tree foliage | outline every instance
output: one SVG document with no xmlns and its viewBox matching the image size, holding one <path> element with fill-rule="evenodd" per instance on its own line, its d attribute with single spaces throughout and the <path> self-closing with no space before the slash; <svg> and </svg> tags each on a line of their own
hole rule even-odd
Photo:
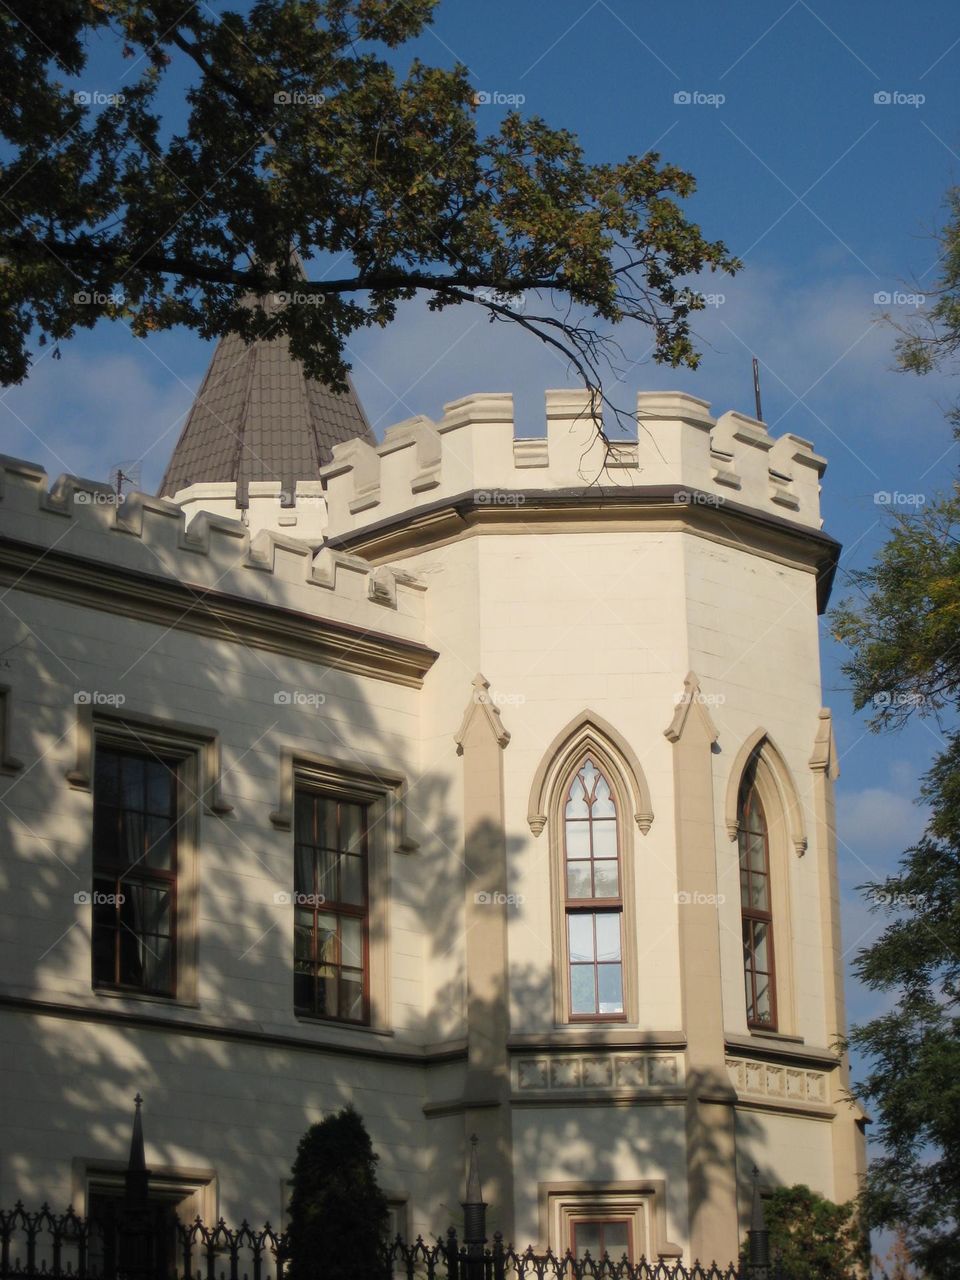
<svg viewBox="0 0 960 1280">
<path fill-rule="evenodd" d="M 0 7 L 0 135 L 6 144 L 0 171 L 0 383 L 19 381 L 28 372 L 31 335 L 60 341 L 105 316 L 126 321 L 137 335 L 185 324 L 207 337 L 235 330 L 246 338 L 284 332 L 311 374 L 341 387 L 348 367 L 343 344 L 358 327 L 388 324 L 401 301 L 422 293 L 433 310 L 471 302 L 562 350 L 591 386 L 599 384 L 599 361 L 612 353 L 605 327 L 632 320 L 646 327 L 655 361 L 696 366 L 690 319 L 704 301 L 680 283 L 685 276 L 739 266 L 721 242 L 707 240 L 681 207 L 696 187 L 691 175 L 651 154 L 590 165 L 574 135 L 513 111 L 489 135 L 465 66 L 442 69 L 413 59 L 404 75 L 395 71 L 396 51 L 431 22 L 435 0 L 247 0 L 244 13 L 182 0 L 9 0 Z M 170 104 L 185 84 L 184 118 L 164 119 L 159 103 Z M 117 49 L 112 81 L 90 66 L 91 48 L 100 62 Z M 284 306 L 243 305 L 251 297 L 283 296 Z M 309 279 L 298 279 L 297 256 L 310 265 Z M 524 307 L 524 296 L 536 296 L 544 305 Z"/>
<path fill-rule="evenodd" d="M 382 1247 L 388 1224 L 388 1204 L 376 1181 L 377 1158 L 360 1115 L 350 1106 L 313 1125 L 301 1139 L 293 1168 L 288 1232 L 290 1260 L 287 1272 L 289 1280 L 356 1280 L 357 1276 L 374 1277 L 383 1273 Z"/>
<path fill-rule="evenodd" d="M 860 1224 L 859 1210 L 855 1202 L 838 1205 L 814 1192 L 807 1186 L 799 1184 L 774 1190 L 764 1201 L 764 1216 L 770 1235 L 771 1255 L 781 1261 L 783 1274 L 793 1280 L 859 1280 L 866 1257 L 866 1239 Z M 743 1251 L 748 1255 L 748 1242 L 744 1242 Z"/>
<path fill-rule="evenodd" d="M 946 218 L 937 238 L 940 251 L 938 257 L 939 277 L 933 290 L 931 305 L 923 310 L 911 324 L 895 326 L 901 331 L 896 347 L 900 368 L 922 375 L 952 362 L 960 352 L 960 187 L 953 187 L 946 193 Z"/>
<path fill-rule="evenodd" d="M 941 745 L 920 792 L 931 814 L 922 839 L 902 857 L 897 874 L 864 887 L 874 910 L 886 919 L 882 935 L 856 958 L 856 972 L 869 988 L 894 998 L 889 1011 L 852 1030 L 849 1042 L 864 1052 L 869 1066 L 857 1093 L 874 1118 L 883 1153 L 872 1161 L 865 1194 L 865 1211 L 874 1226 L 902 1227 L 915 1260 L 933 1276 L 960 1278 L 960 908 L 960 601 L 960 488 L 895 521 L 889 539 L 870 568 L 852 575 L 860 599 L 846 602 L 834 615 L 835 630 L 853 654 L 845 666 L 858 708 L 870 707 L 874 728 L 896 727 L 913 715 L 928 717 Z"/>
</svg>

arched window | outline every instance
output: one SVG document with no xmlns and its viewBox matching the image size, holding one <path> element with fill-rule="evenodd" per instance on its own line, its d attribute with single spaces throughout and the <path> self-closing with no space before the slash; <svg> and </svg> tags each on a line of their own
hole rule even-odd
<svg viewBox="0 0 960 1280">
<path fill-rule="evenodd" d="M 566 960 L 569 976 L 569 1014 L 570 1020 L 608 1020 L 625 1018 L 623 955 L 623 880 L 617 807 L 612 786 L 591 757 L 587 756 L 574 774 L 565 798 L 563 844 L 565 883 Z"/>
<path fill-rule="evenodd" d="M 770 843 L 767 823 L 757 787 L 751 775 L 741 785 L 738 807 L 738 829 L 744 974 L 747 1021 L 749 1028 L 777 1030 L 776 978 L 774 945 L 773 894 L 770 871 Z"/>
</svg>

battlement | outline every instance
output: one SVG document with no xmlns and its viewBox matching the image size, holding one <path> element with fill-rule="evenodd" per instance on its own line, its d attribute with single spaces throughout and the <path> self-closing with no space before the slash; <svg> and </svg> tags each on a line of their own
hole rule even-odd
<svg viewBox="0 0 960 1280">
<path fill-rule="evenodd" d="M 332 462 L 320 471 L 326 485 L 327 536 L 338 537 L 472 491 L 480 501 L 504 501 L 502 495 L 520 491 L 683 486 L 694 501 L 702 494 L 784 518 L 813 529 L 820 529 L 819 482 L 827 464 L 806 440 L 790 433 L 774 438 L 762 422 L 731 410 L 714 419 L 708 402 L 680 392 L 640 392 L 637 397 L 637 434 L 633 439 L 616 440 L 607 447 L 597 434 L 599 419 L 592 413 L 589 392 L 580 389 L 546 391 L 546 436 L 533 438 L 515 437 L 513 397 L 509 394 L 475 394 L 447 404 L 439 423 L 421 415 L 389 427 L 379 447 L 355 439 L 334 446 Z"/>
<path fill-rule="evenodd" d="M 323 481 L 297 481 L 293 494 L 284 492 L 280 481 L 250 481 L 247 486 L 247 501 L 244 507 L 238 502 L 236 482 L 209 482 L 193 484 L 177 492 L 172 499 L 185 513 L 189 525 L 199 513 L 204 512 L 242 521 L 253 537 L 265 530 L 319 545 L 323 540 L 327 521 Z"/>
<path fill-rule="evenodd" d="M 390 633 L 406 640 L 421 641 L 424 586 L 410 574 L 386 567 L 375 568 L 360 558 L 324 547 L 315 552 L 307 541 L 263 529 L 256 533 L 236 517 L 235 493 L 221 495 L 234 517 L 202 509 L 190 518 L 177 502 L 138 492 L 118 496 L 109 485 L 65 474 L 51 484 L 40 465 L 0 455 L 0 534 L 19 543 L 45 551 L 222 594 Z M 279 508 L 279 488 L 276 493 L 258 495 Z M 320 491 L 319 481 L 308 487 Z M 317 499 L 317 492 L 302 496 Z"/>
</svg>

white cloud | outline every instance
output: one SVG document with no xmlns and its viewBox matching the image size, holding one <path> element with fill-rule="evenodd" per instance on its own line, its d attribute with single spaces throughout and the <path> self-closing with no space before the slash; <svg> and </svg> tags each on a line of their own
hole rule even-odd
<svg viewBox="0 0 960 1280">
<path fill-rule="evenodd" d="M 116 463 L 142 459 L 142 488 L 155 491 L 178 436 L 198 382 L 195 373 L 188 384 L 140 344 L 126 352 L 112 351 L 98 329 L 99 347 L 93 338 L 63 345 L 61 360 L 41 359 L 25 383 L 10 389 L 0 397 L 0 427 L 3 433 L 3 451 L 42 464 L 53 478 L 65 472 L 103 481 Z M 204 359 L 203 345 L 197 342 L 197 355 Z"/>
</svg>

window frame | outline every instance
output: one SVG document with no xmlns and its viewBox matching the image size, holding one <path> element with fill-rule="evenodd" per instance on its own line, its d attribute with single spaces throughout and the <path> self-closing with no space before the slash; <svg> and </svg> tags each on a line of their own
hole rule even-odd
<svg viewBox="0 0 960 1280">
<path fill-rule="evenodd" d="M 170 993 L 153 992 L 145 988 L 117 984 L 95 983 L 93 979 L 93 919 L 90 927 L 91 989 L 96 996 L 198 1006 L 198 988 L 199 811 L 206 805 L 201 789 L 203 741 L 179 734 L 176 727 L 164 729 L 159 721 L 140 722 L 134 718 L 121 720 L 112 718 L 92 721 L 87 785 L 91 798 L 90 827 L 90 880 L 94 882 L 95 862 L 94 836 L 96 752 L 101 748 L 130 755 L 176 763 L 176 881 L 174 895 L 172 989 Z"/>
<path fill-rule="evenodd" d="M 91 980 L 94 988 L 125 994 L 175 999 L 178 988 L 178 912 L 180 821 L 183 785 L 181 774 L 182 756 L 155 753 L 145 746 L 137 751 L 132 744 L 120 746 L 104 741 L 97 743 L 92 790 L 93 799 L 92 873 L 93 917 L 91 928 Z M 131 809 L 121 804 L 111 805 L 101 800 L 102 807 L 113 811 L 120 831 L 122 814 L 135 813 L 141 818 L 146 834 L 146 820 L 152 816 L 171 820 L 167 831 L 173 834 L 170 870 L 143 863 L 148 849 L 129 868 L 122 868 L 118 859 L 112 866 L 104 859 L 98 867 L 98 802 L 96 772 L 101 752 L 109 752 L 121 762 L 118 767 L 122 775 L 124 760 L 161 764 L 171 775 L 172 796 L 169 813 L 152 815 L 148 809 Z M 123 930 L 130 927 L 122 920 L 121 899 L 124 884 L 144 890 L 164 885 L 168 894 L 170 962 L 169 988 L 151 988 L 146 985 L 124 982 L 121 975 Z M 115 899 L 113 905 L 115 922 L 106 926 L 111 935 L 113 979 L 99 981 L 96 974 L 97 958 L 97 932 L 101 926 L 97 919 L 98 882 L 110 882 L 111 888 L 107 891 Z M 134 871 L 142 863 L 142 870 Z"/>
<path fill-rule="evenodd" d="M 369 797 L 362 798 L 312 784 L 297 776 L 294 781 L 293 818 L 294 836 L 294 864 L 293 868 L 294 902 L 294 1013 L 298 1018 L 353 1027 L 367 1027 L 371 1025 L 370 920 L 371 910 L 370 838 L 371 816 L 375 807 Z M 337 804 L 337 853 L 341 855 L 341 805 L 354 805 L 360 809 L 362 816 L 363 863 L 361 876 L 363 900 L 361 907 L 342 900 L 332 900 L 325 897 L 322 903 L 316 899 L 308 906 L 301 905 L 297 899 L 303 891 L 297 888 L 298 846 L 302 843 L 297 838 L 297 803 L 300 796 L 311 796 L 316 806 L 315 815 L 319 812 L 318 801 Z M 296 947 L 297 911 L 312 910 L 313 921 L 311 929 L 313 965 L 319 967 L 321 962 L 316 958 L 319 932 L 318 916 L 322 914 L 336 915 L 338 922 L 338 943 L 340 936 L 340 918 L 360 920 L 362 938 L 361 965 L 361 985 L 362 1019 L 354 1019 L 319 1012 L 316 1007 L 317 975 L 314 975 L 314 1007 L 307 1008 L 296 1003 Z M 317 883 L 316 853 L 326 846 L 312 842 L 313 885 Z M 339 1006 L 342 959 L 336 963 Z"/>
<path fill-rule="evenodd" d="M 603 763 L 593 758 L 596 753 L 587 750 L 582 756 L 577 766 L 566 773 L 566 782 L 561 793 L 562 832 L 560 837 L 563 884 L 564 937 L 567 998 L 567 1019 L 571 1024 L 622 1022 L 627 1020 L 624 903 L 624 882 L 622 822 L 622 806 L 618 798 L 616 786 Z M 599 859 L 594 856 L 593 834 L 595 819 L 592 813 L 593 804 L 588 804 L 588 816 L 584 819 L 566 817 L 566 808 L 573 788 L 588 763 L 592 764 L 598 775 L 591 794 L 595 795 L 599 779 L 606 781 L 614 811 L 616 859 Z M 601 915 L 616 915 L 619 933 L 619 960 L 622 1009 L 616 1013 L 600 1011 L 600 971 L 603 963 L 597 957 L 597 917 Z M 573 961 L 570 940 L 570 922 L 573 917 L 586 917 L 592 920 L 593 959 L 590 963 Z M 574 968 L 590 968 L 593 972 L 595 1013 L 577 1013 L 573 1009 Z M 571 862 L 585 862 L 589 865 L 592 894 L 587 898 L 570 897 L 568 868 Z M 616 863 L 618 892 L 616 897 L 597 897 L 596 892 L 596 864 L 603 861 Z M 568 837 L 568 822 L 586 825 L 589 835 L 589 858 L 570 859 Z"/>
<path fill-rule="evenodd" d="M 751 773 L 744 776 L 738 800 L 738 855 L 740 882 L 740 909 L 747 1026 L 750 1031 L 778 1032 L 779 1028 L 776 969 L 775 904 L 769 826 L 764 805 L 755 777 Z M 765 1020 L 749 1016 L 758 1009 L 755 929 L 766 926 L 767 934 L 768 969 L 766 973 L 769 994 L 770 1018 Z M 755 871 L 744 859 L 749 836 L 762 835 L 764 869 L 760 872 Z M 761 875 L 765 878 L 767 908 L 756 908 L 749 902 L 754 875 Z M 759 814 L 761 831 L 751 831 L 748 824 L 755 814 Z M 748 878 L 744 887 L 743 874 Z"/>
<path fill-rule="evenodd" d="M 559 776 L 562 785 L 557 788 L 557 817 L 551 828 L 558 833 L 553 860 L 557 870 L 557 892 L 553 894 L 559 905 L 559 958 L 561 962 L 561 1001 L 558 1020 L 567 1025 L 625 1023 L 632 1020 L 628 978 L 634 968 L 629 959 L 632 930 L 627 923 L 627 903 L 630 899 L 631 885 L 627 875 L 625 809 L 622 780 L 605 755 L 588 744 L 582 747 L 575 759 Z M 607 784 L 613 805 L 617 842 L 617 879 L 618 895 L 614 897 L 571 897 L 568 891 L 567 867 L 570 861 L 588 861 L 590 868 L 590 886 L 595 892 L 595 862 L 614 859 L 595 859 L 593 855 L 593 817 L 569 820 L 585 823 L 590 832 L 590 859 L 567 859 L 567 804 L 573 785 L 589 760 Z M 621 1012 L 599 1012 L 600 961 L 596 960 L 596 919 L 597 915 L 616 915 L 620 936 L 621 1001 Z M 573 1010 L 573 965 L 570 942 L 570 919 L 575 915 L 586 916 L 593 920 L 594 959 L 590 966 L 594 973 L 594 995 L 598 1012 L 579 1014 Z M 577 968 L 588 968 L 587 964 L 577 964 Z"/>
<path fill-rule="evenodd" d="M 616 1028 L 639 1025 L 639 1006 L 635 874 L 636 806 L 628 779 L 632 777 L 629 762 L 622 762 L 616 748 L 592 733 L 579 733 L 551 763 L 547 771 L 549 790 L 549 812 L 546 828 L 550 844 L 550 903 L 553 947 L 552 954 L 554 1004 L 553 1014 L 555 1028 L 579 1028 L 586 1033 L 592 1027 L 600 1031 L 605 1027 Z M 607 779 L 616 808 L 621 911 L 621 957 L 623 980 L 623 1013 L 571 1017 L 569 948 L 566 903 L 566 848 L 565 811 L 566 799 L 573 780 L 588 756 Z"/>
<path fill-rule="evenodd" d="M 631 1223 L 629 1259 L 635 1266 L 643 1256 L 651 1265 L 664 1261 L 669 1265 L 681 1261 L 684 1250 L 681 1245 L 668 1239 L 667 1184 L 662 1178 L 604 1182 L 574 1181 L 539 1182 L 537 1188 L 540 1249 L 551 1250 L 561 1259 L 573 1242 L 572 1224 L 577 1221 L 627 1220 Z"/>
<path fill-rule="evenodd" d="M 585 1209 L 583 1213 L 571 1212 L 566 1217 L 566 1222 L 569 1232 L 569 1250 L 578 1261 L 585 1256 L 586 1250 L 578 1248 L 576 1244 L 576 1235 L 578 1227 L 590 1225 L 600 1228 L 602 1240 L 603 1229 L 608 1226 L 624 1224 L 627 1229 L 627 1245 L 625 1251 L 628 1260 L 632 1265 L 636 1259 L 634 1247 L 634 1234 L 638 1216 L 643 1212 L 641 1208 L 633 1213 L 625 1212 L 617 1213 L 614 1208 L 595 1212 Z M 611 1254 L 603 1242 L 600 1249 L 596 1254 L 591 1253 L 591 1259 L 596 1262 L 608 1256 L 612 1263 L 619 1263 L 624 1253 Z"/>
<path fill-rule="evenodd" d="M 368 949 L 369 991 L 368 1022 L 337 1022 L 294 1012 L 292 998 L 290 1008 L 297 1021 L 351 1032 L 391 1034 L 391 891 L 390 868 L 393 855 L 411 856 L 420 846 L 407 832 L 406 777 L 354 758 L 349 762 L 288 746 L 281 748 L 278 759 L 277 805 L 269 817 L 275 828 L 289 833 L 290 870 L 282 887 L 288 891 L 293 880 L 294 836 L 294 794 L 300 785 L 325 791 L 345 800 L 369 804 L 368 829 Z M 288 953 L 292 960 L 294 944 L 292 919 Z"/>
</svg>

